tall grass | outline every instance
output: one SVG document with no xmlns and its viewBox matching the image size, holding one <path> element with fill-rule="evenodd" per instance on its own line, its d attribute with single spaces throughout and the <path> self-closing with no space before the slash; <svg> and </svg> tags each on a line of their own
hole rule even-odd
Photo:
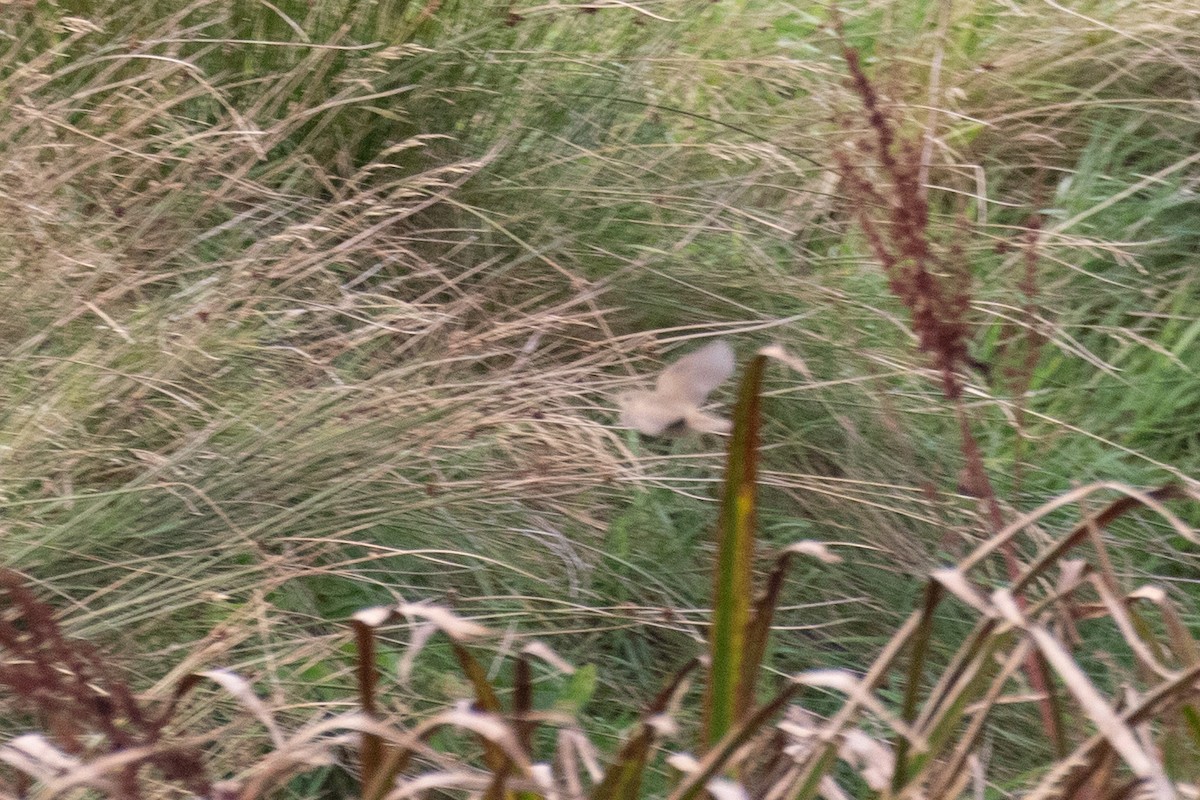
<svg viewBox="0 0 1200 800">
<path fill-rule="evenodd" d="M 1194 791 L 1194 754 L 1200 743 L 1195 706 L 1200 650 L 1163 591 L 1150 585 L 1128 592 L 1113 572 L 1101 531 L 1116 519 L 1143 506 L 1157 513 L 1191 542 L 1197 539 L 1163 501 L 1200 498 L 1200 494 L 1171 486 L 1145 492 L 1115 484 L 1082 487 L 1003 528 L 952 567 L 931 574 L 922 605 L 909 616 L 865 672 L 810 668 L 764 687 L 766 649 L 784 583 L 797 556 L 829 565 L 844 561 L 827 543 L 803 539 L 778 552 L 762 590 L 754 594 L 762 381 L 768 353 L 788 359 L 778 346 L 756 354 L 744 372 L 726 461 L 706 660 L 690 659 L 646 707 L 619 747 L 598 747 L 577 720 L 594 689 L 595 669 L 578 671 L 540 640 L 519 645 L 505 681 L 478 658 L 480 640 L 496 632 L 434 604 L 404 602 L 362 609 L 352 616 L 358 709 L 335 714 L 324 708 L 304 726 L 285 726 L 243 677 L 224 669 L 182 674 L 161 711 L 146 710 L 91 646 L 64 636 L 50 608 L 10 570 L 0 574 L 11 620 L 0 621 L 0 644 L 11 656 L 0 665 L 0 682 L 40 716 L 48 732 L 25 734 L 0 747 L 0 759 L 18 773 L 13 785 L 51 798 L 86 788 L 110 797 L 137 798 L 175 782 L 199 796 L 250 800 L 267 795 L 315 767 L 334 768 L 348 787 L 324 792 L 393 800 L 436 792 L 495 798 L 637 798 L 647 791 L 682 800 L 700 796 L 840 798 L 862 793 L 937 798 L 986 793 L 989 780 L 1011 782 L 1036 797 L 1148 796 L 1165 800 Z M 243 756 L 231 777 L 214 783 L 206 760 L 220 740 L 211 725 L 185 739 L 166 732 L 182 702 L 202 683 L 215 683 L 265 730 L 270 743 Z M 381 654 L 389 652 L 401 685 L 411 679 L 416 658 L 435 635 L 447 639 L 471 700 L 434 713 L 384 708 L 394 679 L 380 674 Z M 991 764 L 987 735 L 1000 724 L 1000 705 L 1036 702 L 1054 723 L 1043 746 L 1031 749 L 1015 774 Z M 1026 564 L 1013 555 L 1012 541 L 1051 509 L 1109 490 L 1125 495 L 1055 539 Z M 1133 656 L 1138 671 L 1122 690 L 1096 682 L 1105 673 L 1077 654 L 1077 620 L 1102 618 L 1119 635 L 1110 657 Z M 979 617 L 962 641 L 937 630 L 936 611 L 953 599 Z M 984 564 L 1000 551 L 1013 578 L 989 593 L 979 582 Z M 703 673 L 702 726 L 685 710 L 692 674 Z M 402 620 L 410 636 L 402 656 L 380 637 L 381 631 Z M 814 689 L 844 695 L 825 720 L 812 711 Z M 1004 696 L 1022 688 L 1017 669 L 1030 663 L 1035 695 Z M 957 648 L 947 663 L 929 658 L 934 637 Z M 536 661 L 569 680 L 538 687 Z M 880 690 L 891 676 L 904 682 L 900 702 Z M 1148 601 L 1164 630 L 1157 632 L 1140 601 Z M 661 762 L 676 772 L 664 780 L 651 770 Z M 694 751 L 669 752 L 691 738 Z M 342 748 L 355 752 L 352 761 L 337 757 Z M 1095 565 L 1070 556 L 1090 552 Z"/>
<path fill-rule="evenodd" d="M 820 663 L 862 667 L 903 621 L 927 571 L 976 547 L 988 528 L 962 482 L 957 423 L 856 221 L 833 152 L 867 130 L 827 14 L 811 9 L 752 4 L 325 3 L 38 3 L 7 11 L 0 63 L 0 204 L 0 361 L 4 559 L 62 600 L 67 628 L 125 654 L 138 689 L 161 697 L 187 672 L 218 663 L 259 678 L 277 700 L 299 690 L 298 719 L 314 704 L 344 709 L 351 666 L 339 653 L 342 620 L 361 607 L 432 596 L 485 624 L 549 636 L 577 662 L 602 665 L 596 707 L 646 696 L 704 633 L 719 458 L 714 440 L 647 441 L 615 428 L 614 396 L 667 356 L 710 334 L 730 335 L 743 356 L 774 339 L 802 357 L 804 370 L 769 374 L 764 394 L 761 534 L 771 544 L 809 537 L 846 542 L 860 559 L 784 590 L 769 664 L 788 673 Z M 841 27 L 900 132 L 916 141 L 932 242 L 949 245 L 974 279 L 963 330 L 962 398 L 1005 520 L 1077 484 L 1106 479 L 1143 487 L 1196 475 L 1194 196 L 1195 17 L 1188 6 L 1017 9 L 1005 4 L 854 3 L 841 8 Z M 1113 572 L 1191 592 L 1188 545 L 1168 524 L 1141 516 L 1109 529 Z M 463 692 L 446 650 L 415 682 L 402 702 L 419 705 Z M 1000 759 L 1017 766 L 1038 732 L 1025 713 L 992 741 Z M 603 711 L 591 723 L 612 733 L 631 714 Z M 881 173 L 871 154 L 857 154 L 869 182 Z"/>
</svg>

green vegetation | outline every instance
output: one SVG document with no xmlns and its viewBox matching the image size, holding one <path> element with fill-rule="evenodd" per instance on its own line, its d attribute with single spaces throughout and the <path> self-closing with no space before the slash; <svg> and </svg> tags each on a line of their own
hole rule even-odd
<svg viewBox="0 0 1200 800">
<path fill-rule="evenodd" d="M 383 795 L 406 731 L 464 697 L 486 711 L 518 714 L 512 742 L 437 734 L 402 773 L 459 766 L 502 776 L 484 793 L 537 793 L 526 768 L 562 741 L 522 726 L 523 708 L 571 712 L 600 752 L 637 772 L 642 794 L 684 799 L 726 768 L 756 794 L 775 782 L 715 742 L 737 734 L 750 702 L 801 691 L 785 677 L 830 667 L 869 674 L 883 707 L 852 716 L 842 694 L 806 688 L 787 717 L 797 727 L 832 720 L 901 756 L 884 782 L 814 741 L 783 797 L 810 797 L 828 772 L 851 796 L 1026 792 L 1053 773 L 1052 759 L 1091 742 L 1097 719 L 1051 657 L 1040 672 L 1033 654 L 1063 651 L 1102 694 L 1159 722 L 1142 746 L 1176 784 L 1196 783 L 1191 683 L 1197 603 L 1194 574 L 1200 441 L 1199 143 L 1194 119 L 1200 27 L 1190 5 L 849 2 L 837 8 L 784 2 L 198 1 L 193 3 L 39 0 L 6 5 L 0 28 L 0 559 L 12 571 L 4 613 L 53 607 L 67 636 L 92 642 L 134 707 L 161 709 L 182 687 L 168 730 L 195 743 L 210 777 L 247 781 L 281 749 L 257 723 L 233 677 L 216 692 L 187 676 L 222 667 L 250 682 L 286 734 L 363 706 L 392 727 L 339 766 L 285 770 L 253 790 L 295 796 Z M 721 438 L 646 439 L 616 425 L 615 399 L 676 355 L 717 334 L 730 339 L 744 368 L 771 342 L 792 356 L 744 384 L 762 410 L 740 412 L 728 482 Z M 348 621 L 360 609 L 427 601 L 502 635 L 488 654 L 434 637 L 410 665 L 411 629 L 359 624 L 356 650 Z M 1120 736 L 1083 754 L 1094 775 L 1039 796 L 1127 797 L 1138 757 Z M 646 712 L 655 696 L 712 775 L 666 768 Z M 756 550 L 727 551 L 738 521 L 718 508 L 739 480 L 757 490 Z M 788 579 L 770 583 L 777 553 L 800 539 L 828 542 L 842 564 L 794 557 Z M 2 693 L 0 737 L 32 730 L 66 734 Z M 581 669 L 571 677 L 509 658 L 536 637 Z M 712 633 L 718 644 L 695 686 L 661 694 Z M 1074 577 L 1057 553 L 1022 578 L 1054 541 L 1066 541 L 1094 570 Z M 1165 508 L 1113 507 L 1119 497 L 1172 484 Z M 364 690 L 367 640 L 376 651 L 381 685 Z M 746 580 L 779 593 L 751 613 Z M 1001 548 L 1001 533 L 1035 508 L 1044 511 Z M 598 778 L 587 796 L 632 796 Z M 1155 610 L 1120 597 L 1143 584 Z M 1105 508 L 1118 508 L 1099 528 L 1076 527 Z M 1016 583 L 1014 608 L 987 593 Z M 13 771 L 0 772 L 0 791 L 18 795 Z"/>
</svg>

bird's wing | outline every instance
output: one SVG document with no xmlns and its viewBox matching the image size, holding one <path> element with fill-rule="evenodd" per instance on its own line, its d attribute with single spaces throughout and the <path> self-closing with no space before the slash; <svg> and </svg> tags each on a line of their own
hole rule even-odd
<svg viewBox="0 0 1200 800">
<path fill-rule="evenodd" d="M 696 410 L 690 410 L 685 417 L 684 421 L 688 428 L 699 433 L 724 434 L 730 432 L 733 424 L 728 419 Z"/>
<path fill-rule="evenodd" d="M 717 340 L 684 356 L 666 368 L 656 381 L 656 394 L 687 406 L 698 407 L 703 404 L 710 393 L 733 374 L 735 363 L 732 347 L 725 340 Z"/>
<path fill-rule="evenodd" d="M 632 428 L 645 435 L 654 436 L 662 435 L 671 426 L 683 421 L 688 412 L 689 408 L 662 397 L 656 392 L 630 392 L 621 395 L 617 398 L 620 409 L 620 422 L 623 427 Z"/>
</svg>

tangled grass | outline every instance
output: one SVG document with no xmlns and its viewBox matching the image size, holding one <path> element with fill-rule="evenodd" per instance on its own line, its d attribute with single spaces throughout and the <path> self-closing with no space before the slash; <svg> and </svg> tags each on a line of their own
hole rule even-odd
<svg viewBox="0 0 1200 800">
<path fill-rule="evenodd" d="M 343 651 L 343 621 L 360 608 L 428 597 L 485 626 L 548 638 L 574 662 L 600 665 L 589 731 L 612 736 L 707 634 L 711 526 L 720 460 L 714 440 L 646 441 L 617 428 L 613 397 L 699 338 L 730 336 L 743 356 L 771 340 L 786 345 L 795 368 L 767 376 L 763 396 L 760 536 L 776 546 L 804 537 L 839 542 L 858 557 L 783 591 L 768 668 L 789 674 L 820 664 L 863 669 L 904 623 L 925 574 L 970 553 L 1016 518 L 1081 484 L 1195 487 L 1197 430 L 1194 124 L 1196 14 L 1185 2 L 1124 6 L 847 4 L 836 19 L 812 9 L 688 4 L 322 3 L 15 3 L 5 14 L 0 62 L 0 340 L 0 557 L 50 598 L 66 630 L 119 654 L 137 696 L 165 699 L 185 676 L 218 664 L 254 679 L 275 712 L 298 724 L 349 708 L 355 668 Z M 901 142 L 906 197 L 921 196 L 932 279 L 960 270 L 953 352 L 934 362 L 911 298 L 890 296 L 883 244 L 905 228 L 887 215 L 897 174 L 870 144 L 878 132 L 842 56 L 848 46 Z M 1163 586 L 1191 625 L 1190 510 L 1178 525 L 1150 515 L 1114 521 L 1103 549 L 1112 579 Z M 178 709 L 179 728 L 221 731 L 208 745 L 222 771 L 261 755 L 261 736 L 243 724 L 208 725 L 233 713 L 213 694 Z M 1002 704 L 989 744 L 1004 774 L 1020 773 L 1042 734 L 1027 704 Z M 435 649 L 396 703 L 424 709 L 468 691 L 449 651 Z M 1118 683 L 1128 665 L 1110 657 L 1128 638 L 1110 633 L 1087 638 Z M 967 618 L 954 613 L 928 658 L 950 664 Z M 1071 524 L 1062 506 L 1029 532 L 1043 546 Z M 945 400 L 946 375 L 958 383 L 958 403 Z M 965 418 L 978 453 L 960 447 Z"/>
</svg>

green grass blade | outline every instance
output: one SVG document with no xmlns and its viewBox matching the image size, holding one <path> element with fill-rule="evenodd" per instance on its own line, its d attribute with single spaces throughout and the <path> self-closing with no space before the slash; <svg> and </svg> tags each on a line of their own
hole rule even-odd
<svg viewBox="0 0 1200 800">
<path fill-rule="evenodd" d="M 943 751 L 956 745 L 962 745 L 969 737 L 956 732 L 969 709 L 978 699 L 991 693 L 998 698 L 1001 688 L 1010 676 L 1004 673 L 997 686 L 996 676 L 1001 673 L 1002 663 L 997 656 L 1013 643 L 1014 635 L 1010 630 L 989 638 L 980 649 L 973 653 L 971 666 L 966 670 L 934 720 L 926 736 L 927 748 L 924 752 L 906 758 L 900 789 L 930 764 L 942 758 Z M 908 756 L 908 741 L 902 740 L 897 745 L 897 775 L 901 775 L 899 754 L 903 751 Z M 976 716 L 989 714 L 992 709 L 991 705 L 974 712 Z M 978 736 L 983 729 L 980 725 L 973 736 Z M 955 770 L 947 770 L 951 775 Z"/>
<path fill-rule="evenodd" d="M 666 711 L 672 700 L 680 691 L 688 675 L 699 665 L 694 659 L 677 673 L 669 684 L 663 689 L 646 710 L 637 731 L 623 746 L 613 762 L 608 766 L 603 777 L 592 793 L 591 800 L 635 800 L 639 797 L 642 780 L 651 749 L 659 734 L 659 728 L 655 723 L 656 719 Z"/>
<path fill-rule="evenodd" d="M 453 651 L 463 673 L 471 683 L 475 691 L 477 708 L 488 713 L 499 715 L 503 713 L 500 702 L 494 688 L 488 679 L 486 671 L 476 658 L 462 645 L 457 642 L 452 642 Z"/>
<path fill-rule="evenodd" d="M 472 654 L 460 642 L 451 642 L 453 651 L 462 671 L 474 688 L 477 708 L 491 714 L 502 715 L 501 704 L 494 688 L 488 679 L 486 670 Z M 484 758 L 489 768 L 498 779 L 502 783 L 510 767 L 508 757 L 501 748 L 491 741 L 483 740 Z"/>
<path fill-rule="evenodd" d="M 747 744 L 753 737 L 769 727 L 772 721 L 803 688 L 801 684 L 791 684 L 761 707 L 745 715 L 739 722 L 720 742 L 715 744 L 705 757 L 696 771 L 688 776 L 669 796 L 667 800 L 693 800 L 705 791 L 708 781 L 715 777 L 739 749 Z"/>
<path fill-rule="evenodd" d="M 821 748 L 819 756 L 811 760 L 808 769 L 796 782 L 796 790 L 790 800 L 811 800 L 818 795 L 821 779 L 827 775 L 836 766 L 837 756 L 836 746 L 832 744 L 826 744 Z"/>
<path fill-rule="evenodd" d="M 921 621 L 912 638 L 912 648 L 904 694 L 902 716 L 903 721 L 911 724 L 916 718 L 917 711 L 926 658 L 929 651 L 934 614 L 942 593 L 941 587 L 934 581 L 930 581 L 925 590 Z M 895 743 L 896 762 L 892 780 L 892 791 L 897 794 L 904 786 L 908 776 L 907 763 L 909 744 L 907 737 L 899 736 Z"/>
<path fill-rule="evenodd" d="M 652 725 L 647 722 L 641 725 L 635 735 L 625 743 L 614 762 L 610 766 L 592 796 L 593 800 L 634 800 L 639 796 L 641 784 L 650 750 L 656 737 L 656 732 Z"/>
<path fill-rule="evenodd" d="M 708 747 L 720 740 L 749 707 L 741 704 L 750 683 L 748 678 L 747 643 L 750 624 L 756 505 L 756 475 L 761 416 L 760 390 L 766 357 L 759 354 L 752 360 L 743 377 L 733 420 L 733 430 L 728 451 L 724 491 L 720 516 L 718 551 L 714 572 L 714 613 L 709 642 L 710 661 L 704 708 L 704 742 Z"/>
<path fill-rule="evenodd" d="M 772 621 L 777 608 L 781 590 L 792 560 L 792 553 L 786 551 L 778 557 L 775 567 L 768 578 L 765 591 L 756 602 L 748 629 L 745 646 L 745 679 L 742 683 L 741 707 L 749 707 L 753 704 L 760 668 L 765 655 Z"/>
</svg>

